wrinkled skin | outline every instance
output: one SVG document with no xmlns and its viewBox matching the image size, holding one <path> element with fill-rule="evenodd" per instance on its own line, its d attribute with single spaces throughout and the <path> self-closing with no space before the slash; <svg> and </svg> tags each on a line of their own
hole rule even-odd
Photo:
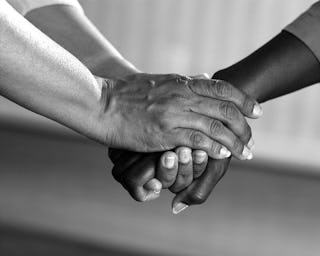
<svg viewBox="0 0 320 256">
<path fill-rule="evenodd" d="M 108 127 L 105 136 L 106 144 L 115 148 L 124 148 L 128 150 L 139 152 L 158 152 L 173 149 L 179 146 L 184 146 L 205 151 L 211 157 L 217 159 L 229 157 L 231 154 L 242 160 L 247 159 L 251 153 L 247 146 L 251 138 L 251 130 L 244 116 L 256 118 L 254 110 L 257 106 L 257 103 L 225 81 L 204 79 L 194 79 L 177 75 L 162 75 L 134 74 L 121 79 L 108 79 L 103 86 L 103 94 L 101 100 L 104 104 L 101 112 L 102 130 Z"/>
</svg>

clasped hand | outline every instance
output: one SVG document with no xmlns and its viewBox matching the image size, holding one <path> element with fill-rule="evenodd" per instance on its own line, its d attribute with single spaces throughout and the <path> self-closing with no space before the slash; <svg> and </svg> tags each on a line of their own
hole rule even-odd
<svg viewBox="0 0 320 256">
<path fill-rule="evenodd" d="M 164 75 L 137 74 L 118 79 L 106 79 L 103 85 L 101 100 L 103 104 L 101 115 L 102 120 L 113 120 L 105 135 L 106 143 L 116 149 L 109 150 L 109 155 L 114 164 L 113 175 L 128 191 L 136 201 L 147 201 L 157 198 L 162 188 L 169 188 L 173 193 L 178 193 L 173 202 L 173 207 L 178 211 L 186 205 L 200 203 L 207 198 L 208 192 L 225 172 L 228 160 L 212 160 L 228 158 L 232 155 L 241 160 L 251 159 L 253 142 L 250 127 L 244 117 L 257 118 L 262 114 L 260 106 L 245 94 L 228 83 L 221 80 L 197 78 L 191 78 L 174 74 Z M 211 157 L 208 170 L 213 166 L 217 173 L 205 171 L 208 159 L 207 154 Z M 208 179 L 208 175 L 214 175 L 214 179 Z"/>
</svg>

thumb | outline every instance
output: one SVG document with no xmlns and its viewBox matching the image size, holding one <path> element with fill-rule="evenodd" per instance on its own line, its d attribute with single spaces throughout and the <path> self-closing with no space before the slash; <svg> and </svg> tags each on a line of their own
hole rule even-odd
<svg viewBox="0 0 320 256">
<path fill-rule="evenodd" d="M 218 160 L 212 159 L 209 160 L 207 168 L 203 174 L 199 178 L 195 180 L 184 190 L 177 194 L 174 198 L 172 202 L 172 209 L 174 214 L 177 214 L 186 209 L 188 206 L 196 204 L 201 204 L 205 202 L 209 196 L 213 189 L 223 176 L 228 168 L 231 157 L 227 159 Z"/>
</svg>

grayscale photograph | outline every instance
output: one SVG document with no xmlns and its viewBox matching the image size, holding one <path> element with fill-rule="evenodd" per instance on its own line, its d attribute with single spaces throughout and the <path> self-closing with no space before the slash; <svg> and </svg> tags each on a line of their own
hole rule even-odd
<svg viewBox="0 0 320 256">
<path fill-rule="evenodd" d="M 0 256 L 284 256 L 320 256 L 320 1 L 312 0 L 0 0 Z"/>
</svg>

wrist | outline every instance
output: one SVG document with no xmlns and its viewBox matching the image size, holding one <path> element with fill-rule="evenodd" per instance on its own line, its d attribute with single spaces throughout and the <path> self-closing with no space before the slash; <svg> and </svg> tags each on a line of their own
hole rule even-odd
<svg viewBox="0 0 320 256">
<path fill-rule="evenodd" d="M 251 85 L 256 82 L 251 76 L 248 80 L 248 75 L 245 75 L 245 70 L 244 72 L 240 69 L 236 69 L 232 66 L 218 71 L 214 74 L 212 78 L 215 79 L 219 79 L 224 80 L 232 84 L 232 85 L 240 90 L 245 93 L 253 99 L 257 100 L 259 103 L 259 92 L 255 89 L 256 87 Z"/>
<path fill-rule="evenodd" d="M 92 73 L 98 76 L 103 77 L 109 78 L 112 77 L 112 78 L 121 77 L 133 74 L 140 73 L 140 71 L 131 63 L 127 60 L 121 57 L 115 56 L 107 56 L 103 57 L 100 57 L 100 60 L 96 60 L 96 61 L 95 65 L 91 65 L 90 69 Z"/>
<path fill-rule="evenodd" d="M 86 125 L 84 126 L 85 130 L 82 131 L 82 134 L 102 144 L 106 145 L 106 131 L 111 124 L 110 120 L 105 120 L 103 113 L 106 106 L 106 101 L 110 96 L 110 90 L 107 88 L 105 79 L 101 77 L 95 76 L 95 81 L 93 85 L 95 93 L 94 97 L 88 98 L 84 100 L 84 122 Z"/>
</svg>

